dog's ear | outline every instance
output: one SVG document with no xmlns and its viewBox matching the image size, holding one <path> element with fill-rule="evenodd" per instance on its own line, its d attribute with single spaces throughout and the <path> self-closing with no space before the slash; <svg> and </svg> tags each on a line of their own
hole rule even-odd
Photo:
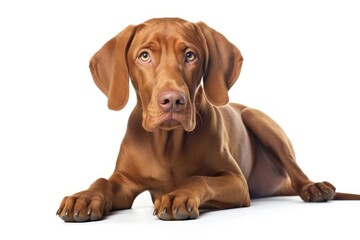
<svg viewBox="0 0 360 240">
<path fill-rule="evenodd" d="M 230 42 L 221 34 L 208 26 L 202 22 L 195 24 L 201 29 L 200 38 L 204 38 L 204 46 L 206 59 L 204 65 L 204 71 L 203 82 L 206 95 L 209 101 L 216 106 L 222 106 L 228 103 L 229 99 L 228 95 L 228 91 L 236 81 L 240 73 L 243 60 L 242 56 L 238 48 Z"/>
<path fill-rule="evenodd" d="M 127 52 L 136 30 L 136 26 L 130 25 L 117 35 L 106 43 L 99 51 L 94 54 L 90 61 L 90 68 L 93 79 L 95 83 L 99 88 L 108 98 L 108 107 L 113 110 L 121 110 L 127 103 L 129 95 L 129 72 L 126 59 Z"/>
</svg>

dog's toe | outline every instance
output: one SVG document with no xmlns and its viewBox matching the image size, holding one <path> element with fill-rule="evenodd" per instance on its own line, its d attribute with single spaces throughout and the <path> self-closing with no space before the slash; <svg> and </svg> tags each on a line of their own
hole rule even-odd
<svg viewBox="0 0 360 240">
<path fill-rule="evenodd" d="M 303 187 L 300 197 L 305 201 L 308 202 L 323 202 L 334 199 L 335 193 L 335 188 L 331 183 L 325 182 L 320 182 L 316 183 L 311 183 Z"/>
<path fill-rule="evenodd" d="M 61 203 L 59 208 L 56 213 L 60 218 L 66 222 L 75 222 L 96 221 L 102 219 L 111 209 L 112 204 L 103 194 L 93 191 L 84 191 L 78 193 L 71 196 L 65 197 Z"/>
<path fill-rule="evenodd" d="M 198 217 L 199 215 L 198 205 L 194 198 L 183 192 L 176 192 L 176 191 L 171 194 L 166 194 L 161 197 L 155 201 L 155 206 L 154 215 L 156 215 L 162 220 L 179 220 L 194 219 Z"/>
</svg>

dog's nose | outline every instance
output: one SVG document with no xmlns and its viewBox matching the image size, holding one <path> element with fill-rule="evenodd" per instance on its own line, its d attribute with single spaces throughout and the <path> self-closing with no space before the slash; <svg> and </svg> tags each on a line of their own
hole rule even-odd
<svg viewBox="0 0 360 240">
<path fill-rule="evenodd" d="M 184 93 L 179 91 L 164 91 L 158 94 L 158 102 L 162 109 L 166 112 L 178 112 L 182 110 L 186 103 L 186 98 Z"/>
</svg>

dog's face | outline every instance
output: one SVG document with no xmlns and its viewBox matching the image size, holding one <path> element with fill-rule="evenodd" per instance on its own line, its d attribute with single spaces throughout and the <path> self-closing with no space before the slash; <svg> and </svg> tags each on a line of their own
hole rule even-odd
<svg viewBox="0 0 360 240">
<path fill-rule="evenodd" d="M 201 80 L 203 73 L 204 58 L 205 54 L 202 42 L 192 25 L 176 21 L 153 21 L 139 26 L 130 46 L 127 56 L 127 60 L 133 85 L 141 100 L 143 112 L 143 127 L 150 132 L 157 128 L 168 130 L 178 127 L 183 127 L 186 131 L 190 131 L 194 129 L 196 124 L 195 115 L 194 98 Z"/>
<path fill-rule="evenodd" d="M 129 26 L 108 42 L 94 55 L 90 62 L 90 66 L 95 83 L 108 97 L 108 105 L 110 109 L 118 110 L 124 107 L 128 98 L 128 82 L 130 77 L 141 105 L 142 111 L 142 126 L 148 131 L 159 129 L 170 130 L 181 126 L 186 131 L 192 131 L 196 125 L 196 97 L 202 78 L 207 99 L 213 104 L 220 106 L 228 102 L 227 92 L 236 80 L 240 72 L 242 62 L 242 58 L 238 49 L 219 33 L 202 23 L 192 23 L 179 19 L 164 18 L 166 19 L 153 19 L 136 26 Z"/>
</svg>

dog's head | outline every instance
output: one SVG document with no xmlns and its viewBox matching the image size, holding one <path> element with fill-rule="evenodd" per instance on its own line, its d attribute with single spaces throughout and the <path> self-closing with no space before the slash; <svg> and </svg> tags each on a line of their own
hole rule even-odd
<svg viewBox="0 0 360 240">
<path fill-rule="evenodd" d="M 137 94 L 139 103 L 141 103 L 143 119 L 142 124 L 146 130 L 153 131 L 158 128 L 167 130 L 182 127 L 187 131 L 192 131 L 196 125 L 196 112 L 195 101 L 202 79 L 206 97 L 213 105 L 220 106 L 227 104 L 229 100 L 227 92 L 235 82 L 239 75 L 242 63 L 242 57 L 240 51 L 222 35 L 201 22 L 193 23 L 177 18 L 164 18 L 160 19 L 153 19 L 136 26 L 130 25 L 116 36 L 107 42 L 90 60 L 90 67 L 95 83 L 108 98 L 108 107 L 113 110 L 120 110 L 127 104 L 129 93 L 129 76 Z"/>
</svg>

